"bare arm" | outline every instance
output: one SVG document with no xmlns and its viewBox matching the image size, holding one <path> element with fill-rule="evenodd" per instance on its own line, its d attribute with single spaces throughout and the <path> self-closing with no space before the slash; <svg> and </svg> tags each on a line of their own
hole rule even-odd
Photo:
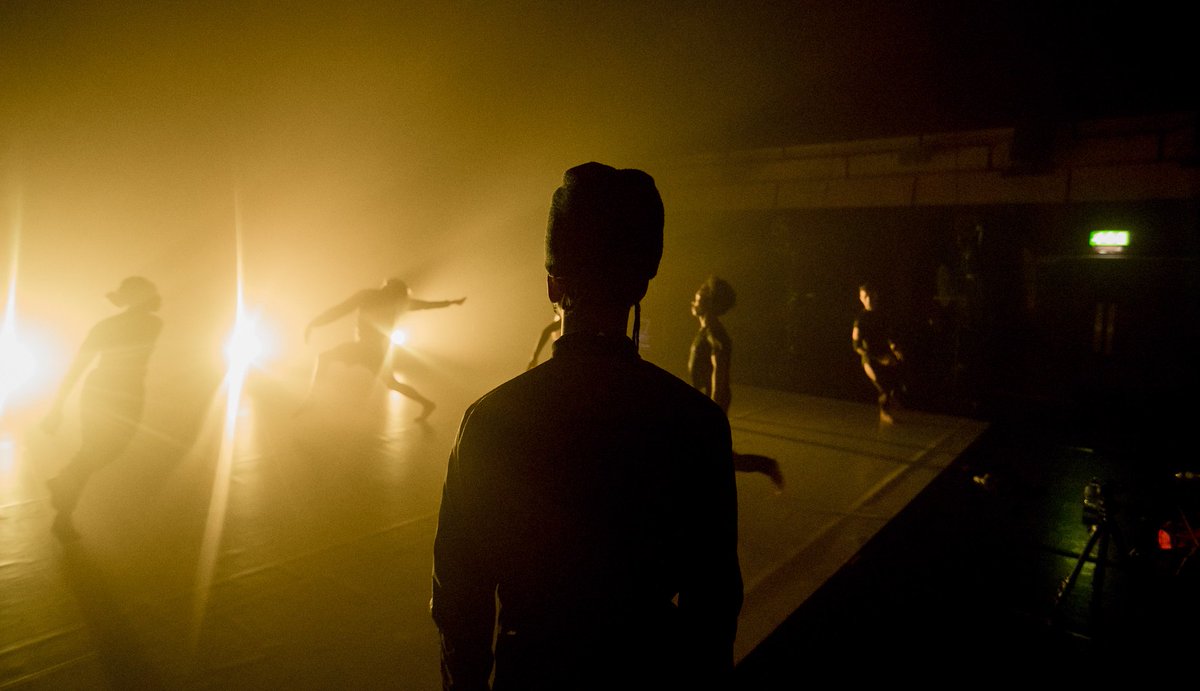
<svg viewBox="0 0 1200 691">
<path fill-rule="evenodd" d="M 98 351 L 90 344 L 89 339 L 84 342 L 72 361 L 49 411 L 41 424 L 42 429 L 50 433 L 55 432 L 60 424 L 65 403 L 78 380 L 98 355 Z"/>
<path fill-rule="evenodd" d="M 861 340 L 857 320 L 853 326 L 851 335 L 852 341 L 852 346 L 855 352 L 862 356 L 866 357 L 867 353 L 865 343 Z"/>
<path fill-rule="evenodd" d="M 732 341 L 722 324 L 714 318 L 709 318 L 706 338 L 709 343 L 712 373 L 708 388 L 710 396 L 726 414 L 731 402 Z"/>
<path fill-rule="evenodd" d="M 412 310 L 419 310 L 443 308 L 455 305 L 461 305 L 466 301 L 466 296 L 458 299 L 438 301 L 426 301 L 410 298 L 407 304 L 407 309 Z"/>
<path fill-rule="evenodd" d="M 313 329 L 330 323 L 358 309 L 368 291 L 363 290 L 356 293 L 346 300 L 324 311 L 312 319 L 305 328 L 304 338 L 307 343 Z"/>
<path fill-rule="evenodd" d="M 731 374 L 731 357 L 727 348 L 714 346 L 712 354 L 712 378 L 710 391 L 712 399 L 727 413 L 731 402 L 730 378 Z"/>
</svg>

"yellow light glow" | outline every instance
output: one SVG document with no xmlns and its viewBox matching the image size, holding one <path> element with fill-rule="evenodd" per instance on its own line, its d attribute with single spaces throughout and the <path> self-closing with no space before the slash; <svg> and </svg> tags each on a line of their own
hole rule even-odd
<svg viewBox="0 0 1200 691">
<path fill-rule="evenodd" d="M 10 484 L 9 479 L 13 474 L 15 467 L 15 445 L 11 435 L 7 432 L 0 432 L 0 480 L 4 480 L 4 488 Z"/>
<path fill-rule="evenodd" d="M 224 384 L 226 390 L 225 413 L 204 534 L 202 539 L 194 606 L 194 619 L 190 644 L 194 654 L 199 649 L 200 637 L 219 555 L 229 498 L 237 428 L 244 384 L 250 366 L 263 356 L 265 350 L 258 331 L 258 319 L 247 314 L 244 303 L 241 210 L 239 196 L 235 190 L 234 199 L 235 261 L 236 273 L 236 316 L 233 331 L 226 344 L 225 353 L 229 362 Z"/>
<path fill-rule="evenodd" d="M 30 349 L 17 340 L 14 331 L 6 325 L 0 333 L 0 410 L 4 409 L 3 404 L 11 394 L 19 390 L 32 378 L 36 368 L 36 361 Z"/>
<path fill-rule="evenodd" d="M 0 413 L 4 412 L 10 396 L 32 377 L 34 366 L 33 356 L 27 347 L 18 341 L 16 336 L 15 301 L 18 271 L 18 257 L 20 252 L 21 210 L 20 197 L 13 203 L 12 237 L 2 322 L 0 322 Z"/>
<path fill-rule="evenodd" d="M 394 346 L 400 347 L 404 346 L 408 339 L 407 333 L 401 329 L 396 329 L 391 332 L 390 338 L 391 342 Z"/>
<path fill-rule="evenodd" d="M 231 368 L 238 370 L 242 370 L 259 363 L 266 351 L 263 341 L 259 336 L 257 320 L 241 315 L 234 327 L 233 332 L 226 345 L 225 353 Z"/>
</svg>

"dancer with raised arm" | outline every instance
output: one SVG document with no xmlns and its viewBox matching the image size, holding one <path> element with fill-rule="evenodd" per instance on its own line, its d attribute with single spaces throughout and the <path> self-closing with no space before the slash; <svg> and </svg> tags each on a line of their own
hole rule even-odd
<svg viewBox="0 0 1200 691">
<path fill-rule="evenodd" d="M 421 422 L 428 418 L 436 406 L 434 402 L 420 394 L 415 388 L 398 380 L 394 371 L 391 347 L 391 339 L 401 317 L 409 311 L 443 308 L 462 304 L 466 298 L 438 301 L 425 301 L 411 297 L 411 292 L 405 281 L 391 277 L 379 288 L 361 290 L 316 316 L 306 327 L 304 337 L 307 344 L 313 329 L 326 325 L 352 313 L 358 314 L 354 340 L 340 344 L 320 354 L 313 372 L 309 391 L 301 410 L 309 405 L 316 384 L 332 363 L 363 367 L 376 373 L 389 388 L 419 403 L 423 410 L 416 419 Z"/>
</svg>

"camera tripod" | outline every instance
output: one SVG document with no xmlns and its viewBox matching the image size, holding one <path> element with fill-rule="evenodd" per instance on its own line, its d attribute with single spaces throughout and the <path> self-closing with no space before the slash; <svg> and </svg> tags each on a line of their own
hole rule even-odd
<svg viewBox="0 0 1200 691">
<path fill-rule="evenodd" d="M 1098 480 L 1094 479 L 1085 487 L 1083 509 L 1083 521 L 1089 530 L 1089 538 L 1070 575 L 1060 583 L 1053 606 L 1056 612 L 1063 601 L 1075 586 L 1084 566 L 1089 560 L 1094 561 L 1095 567 L 1092 574 L 1093 602 L 1097 601 L 1103 590 L 1105 571 L 1108 561 L 1110 542 L 1117 547 L 1118 554 L 1122 554 L 1123 541 L 1118 527 L 1112 519 L 1107 503 L 1105 488 Z"/>
</svg>

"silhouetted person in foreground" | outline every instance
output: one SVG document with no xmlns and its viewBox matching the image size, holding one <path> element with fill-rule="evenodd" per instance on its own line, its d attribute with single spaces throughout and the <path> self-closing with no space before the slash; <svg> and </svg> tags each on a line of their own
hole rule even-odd
<svg viewBox="0 0 1200 691">
<path fill-rule="evenodd" d="M 434 402 L 423 396 L 414 388 L 399 381 L 394 374 L 391 344 L 392 335 L 401 317 L 408 311 L 442 308 L 463 303 L 466 298 L 441 301 L 425 301 L 410 297 L 410 290 L 404 281 L 393 278 L 387 280 L 380 288 L 360 290 L 344 301 L 319 314 L 305 328 L 305 340 L 306 344 L 313 329 L 331 323 L 350 313 L 357 313 L 355 339 L 341 344 L 320 354 L 313 374 L 308 397 L 301 409 L 308 403 L 318 380 L 332 363 L 363 367 L 378 374 L 387 387 L 412 399 L 422 406 L 422 412 L 416 419 L 421 422 L 430 416 L 436 406 Z"/>
<path fill-rule="evenodd" d="M 494 689 L 686 689 L 728 686 L 733 670 L 732 648 L 743 592 L 737 553 L 737 502 L 728 422 L 719 407 L 678 378 L 638 357 L 639 305 L 662 253 L 663 205 L 650 175 L 590 162 L 568 170 L 553 197 L 546 238 L 547 296 L 563 310 L 563 330 L 548 361 L 488 392 L 466 411 L 448 465 L 434 550 L 432 613 L 441 633 L 444 688 L 486 690 L 494 662 Z M 632 339 L 626 335 L 631 306 L 634 310 Z"/>
<path fill-rule="evenodd" d="M 527 370 L 536 366 L 541 352 L 547 343 L 552 341 L 557 338 L 561 331 L 562 326 L 561 317 L 556 313 L 554 318 L 541 332 L 539 338 L 527 367 Z"/>
<path fill-rule="evenodd" d="M 880 419 L 887 424 L 894 422 L 892 412 L 896 404 L 896 392 L 900 385 L 899 366 L 903 359 L 903 354 L 893 339 L 890 325 L 885 315 L 878 309 L 876 292 L 868 283 L 859 286 L 859 296 L 863 309 L 852 328 L 852 346 L 861 358 L 863 370 L 877 391 Z"/>
<path fill-rule="evenodd" d="M 95 362 L 83 385 L 80 401 L 81 429 L 81 445 L 73 460 L 56 476 L 47 482 L 56 515 L 52 529 L 61 540 L 75 539 L 78 535 L 71 516 L 90 476 L 117 458 L 125 449 L 139 426 L 144 406 L 144 383 L 148 362 L 162 328 L 161 319 L 154 314 L 162 304 L 155 285 L 144 277 L 124 278 L 118 289 L 106 296 L 124 311 L 93 326 L 70 365 L 49 412 L 42 422 L 42 429 L 54 433 L 60 425 L 66 400 L 81 376 Z"/>
<path fill-rule="evenodd" d="M 732 359 L 732 340 L 719 318 L 735 305 L 736 296 L 731 284 L 712 275 L 695 293 L 691 306 L 692 314 L 699 320 L 700 326 L 691 346 L 688 364 L 693 386 L 710 397 L 727 415 L 731 400 L 731 389 L 730 382 Z M 773 458 L 752 454 L 741 454 L 734 452 L 734 470 L 745 472 L 757 472 L 768 476 L 778 489 L 782 489 L 784 481 L 778 462 Z"/>
</svg>

